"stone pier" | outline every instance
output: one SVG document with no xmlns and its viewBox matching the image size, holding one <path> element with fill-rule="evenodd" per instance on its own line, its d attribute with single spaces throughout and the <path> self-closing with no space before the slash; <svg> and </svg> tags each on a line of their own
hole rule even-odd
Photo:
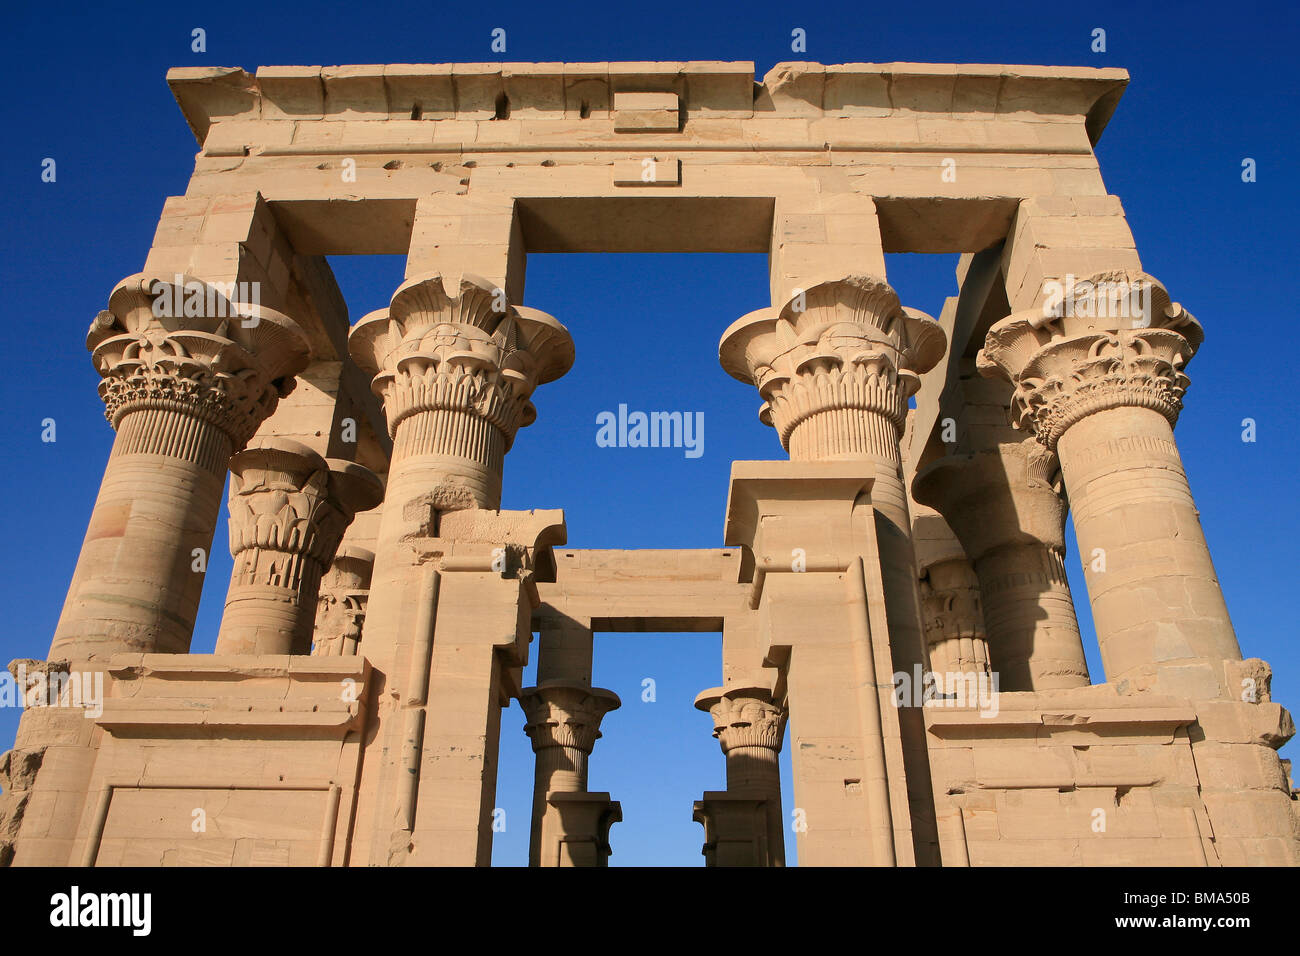
<svg viewBox="0 0 1300 956">
<path fill-rule="evenodd" d="M 775 429 L 792 461 L 855 462 L 870 480 L 870 503 L 885 595 L 893 672 L 910 673 L 927 663 L 907 493 L 903 477 L 900 449 L 909 400 L 920 387 L 920 374 L 931 370 L 944 354 L 945 338 L 938 324 L 918 311 L 903 307 L 887 282 L 871 275 L 855 275 L 802 290 L 782 306 L 745 315 L 724 334 L 720 347 L 721 364 L 732 376 L 757 388 L 763 400 L 759 420 Z M 899 709 L 913 832 L 919 859 L 937 861 L 921 709 L 910 705 Z M 795 541 L 791 553 L 808 550 Z"/>
</svg>

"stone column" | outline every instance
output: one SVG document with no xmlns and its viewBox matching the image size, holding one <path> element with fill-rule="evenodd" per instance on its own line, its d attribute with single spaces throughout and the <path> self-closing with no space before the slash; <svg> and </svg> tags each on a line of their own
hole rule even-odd
<svg viewBox="0 0 1300 956">
<path fill-rule="evenodd" d="M 214 287 L 187 276 L 158 279 L 142 274 L 121 281 L 92 325 L 86 342 L 102 380 L 98 390 L 117 434 L 50 652 L 50 658 L 103 659 L 117 652 L 188 652 L 229 457 L 241 448 L 294 385 L 294 377 L 308 362 L 308 346 L 297 325 L 276 311 L 250 304 L 231 303 Z"/>
<path fill-rule="evenodd" d="M 374 863 L 407 861 L 485 865 L 490 861 L 492 803 L 486 803 L 486 824 L 478 811 L 494 786 L 500 710 L 514 690 L 504 685 L 500 653 L 514 654 L 515 634 L 497 626 L 498 615 L 527 631 L 520 580 L 499 580 L 488 591 L 478 591 L 477 575 L 459 571 L 433 592 L 428 571 L 470 530 L 486 552 L 509 544 L 508 530 L 524 515 L 498 512 L 503 458 L 519 429 L 537 417 L 530 397 L 538 386 L 561 377 L 573 363 L 573 343 L 565 327 L 546 313 L 511 304 L 499 288 L 470 274 L 455 278 L 435 274 L 410 278 L 394 294 L 389 308 L 366 315 L 350 332 L 349 352 L 360 367 L 374 376 L 372 389 L 383 400 L 393 451 L 375 547 L 376 556 L 366 614 L 366 655 L 377 671 L 381 690 L 373 717 L 380 756 L 365 763 L 358 805 L 358 858 Z M 418 829 L 428 824 L 429 840 L 404 842 L 393 826 L 395 793 L 401 792 L 408 757 L 420 767 L 420 804 L 400 813 Z M 463 592 L 464 605 L 452 609 L 466 624 L 439 632 L 438 640 L 427 646 L 432 621 L 444 621 Z M 405 725 L 410 709 L 424 709 L 429 727 L 420 741 Z M 467 518 L 459 531 L 449 519 L 459 514 Z M 489 553 L 481 568 L 485 573 L 496 563 Z M 458 776 L 453 788 L 442 778 Z"/>
<path fill-rule="evenodd" d="M 354 656 L 359 655 L 375 554 L 363 548 L 343 545 L 338 550 L 321 582 L 314 633 L 313 656 Z"/>
<path fill-rule="evenodd" d="M 409 279 L 394 294 L 389 308 L 368 314 L 350 331 L 349 350 L 362 369 L 374 375 L 373 390 L 382 399 L 394 443 L 389 487 L 398 489 L 397 501 L 406 501 L 408 488 L 424 494 L 432 492 L 439 510 L 499 508 L 503 459 L 518 429 L 536 420 L 536 410 L 529 399 L 535 387 L 562 376 L 573 363 L 573 345 L 566 329 L 548 314 L 508 303 L 504 291 L 477 277 L 464 275 L 455 291 L 448 289 L 441 275 Z"/>
<path fill-rule="evenodd" d="M 216 654 L 310 654 L 321 579 L 355 514 L 378 506 L 383 496 L 383 483 L 368 469 L 351 462 L 323 458 L 308 447 L 288 438 L 263 438 L 230 459 L 231 474 L 229 536 L 234 565 L 216 648 Z"/>
<path fill-rule="evenodd" d="M 924 631 L 928 647 L 930 671 L 937 675 L 974 675 L 987 677 L 991 670 L 978 578 L 970 561 L 953 531 L 940 514 L 913 496 L 911 500 L 913 541 L 917 561 Z"/>
<path fill-rule="evenodd" d="M 927 565 L 920 582 L 922 610 L 931 670 L 937 675 L 969 674 L 988 675 L 991 669 L 978 581 L 967 560 L 964 556 Z"/>
<path fill-rule="evenodd" d="M 713 735 L 719 742 L 726 761 L 726 793 L 708 793 L 695 805 L 696 819 L 708 816 L 721 842 L 738 845 L 726 848 L 713 839 L 711 865 L 784 866 L 784 821 L 782 807 L 779 756 L 784 736 L 787 714 L 785 708 L 772 703 L 770 691 L 764 688 L 712 688 L 696 697 L 695 706 L 711 715 L 714 724 Z M 720 820 L 720 816 L 735 817 L 738 812 L 740 819 L 756 821 L 752 827 L 735 826 L 738 820 Z M 752 816 L 747 801 L 761 801 L 762 815 Z"/>
<path fill-rule="evenodd" d="M 759 310 L 738 320 L 725 332 L 720 345 L 720 363 L 733 377 L 756 386 L 763 399 L 759 419 L 775 428 L 792 461 L 859 461 L 870 464 L 874 477 L 870 501 L 875 512 L 894 670 L 910 674 L 925 667 L 927 655 L 921 624 L 917 575 L 899 445 L 905 424 L 909 398 L 919 389 L 919 375 L 933 368 L 945 353 L 946 337 L 940 326 L 924 314 L 902 307 L 893 289 L 879 277 L 857 275 L 815 285 L 778 307 Z M 919 707 L 903 707 L 900 712 L 917 843 L 926 847 L 917 862 L 937 861 L 937 839 L 927 806 L 932 806 L 924 725 Z"/>
<path fill-rule="evenodd" d="M 550 315 L 510 304 L 496 287 L 477 277 L 463 276 L 456 283 L 437 275 L 408 280 L 395 292 L 389 309 L 368 314 L 350 331 L 349 352 L 360 367 L 374 376 L 372 388 L 383 402 L 393 446 L 383 509 L 375 544 L 376 559 L 367 614 L 368 658 L 389 679 L 406 680 L 402 668 L 408 657 L 422 577 L 411 541 L 439 536 L 440 515 L 457 510 L 499 508 L 503 458 L 519 429 L 537 416 L 530 397 L 537 386 L 560 377 L 573 363 L 573 345 L 566 329 Z"/>
<path fill-rule="evenodd" d="M 605 714 L 622 706 L 618 696 L 610 691 L 575 682 L 552 680 L 521 691 L 519 699 L 528 721 L 524 729 L 530 738 L 536 758 L 535 780 L 530 847 L 530 866 L 556 865 L 564 856 L 564 843 L 604 843 L 604 854 L 597 853 L 601 866 L 609 848 L 601 834 L 593 832 L 573 832 L 566 828 L 564 820 L 580 816 L 548 811 L 549 806 L 573 800 L 569 795 L 582 794 L 609 803 L 609 794 L 588 794 L 588 758 L 600 734 L 599 727 Z M 565 801 L 553 802 L 557 794 L 566 794 Z"/>
<path fill-rule="evenodd" d="M 991 327 L 978 360 L 982 374 L 1009 379 L 1014 387 L 1011 409 L 1017 425 L 1032 432 L 1046 453 L 1057 453 L 1070 503 L 1107 679 L 1134 691 L 1154 687 L 1160 692 L 1203 699 L 1236 693 L 1224 685 L 1224 662 L 1241 656 L 1172 431 L 1189 381 L 1183 369 L 1203 340 L 1201 327 L 1154 279 L 1141 273 L 1111 272 L 1078 283 L 1050 307 L 1012 314 Z"/>
<path fill-rule="evenodd" d="M 1090 680 L 1064 564 L 1067 503 L 1054 485 L 1057 469 L 1055 456 L 1033 440 L 971 454 L 946 456 L 920 470 L 912 486 L 915 499 L 938 510 L 959 539 L 978 576 L 992 665 L 1002 691 L 1038 691 L 1087 686 Z"/>
</svg>

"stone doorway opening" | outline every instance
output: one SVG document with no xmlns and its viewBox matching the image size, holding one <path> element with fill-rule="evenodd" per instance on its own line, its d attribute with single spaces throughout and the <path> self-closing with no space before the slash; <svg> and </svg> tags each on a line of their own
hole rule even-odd
<svg viewBox="0 0 1300 956">
<path fill-rule="evenodd" d="M 700 689 L 721 684 L 721 632 L 678 632 L 632 633 L 596 632 L 593 660 L 593 685 L 613 690 L 621 698 L 621 707 L 605 715 L 589 767 L 591 791 L 607 791 L 621 803 L 623 820 L 612 828 L 610 866 L 703 866 L 704 829 L 692 819 L 692 804 L 705 791 L 725 789 L 724 759 L 711 733 L 710 716 L 692 706 Z M 528 822 L 532 798 L 534 755 L 526 735 L 520 730 L 526 718 L 517 700 L 503 713 L 496 801 L 504 812 L 505 830 L 494 833 L 493 866 L 525 866 L 528 861 Z M 783 805 L 792 807 L 789 747 L 782 747 Z M 524 674 L 525 687 L 536 683 L 536 654 Z M 794 838 L 788 834 L 786 844 L 787 866 L 795 863 Z"/>
<path fill-rule="evenodd" d="M 775 436 L 757 420 L 754 396 L 728 377 L 717 361 L 717 342 L 727 326 L 745 312 L 767 304 L 768 260 L 761 252 L 530 252 L 524 302 L 559 317 L 574 336 L 577 358 L 572 372 L 553 384 L 536 423 L 518 436 L 503 486 L 503 507 L 564 507 L 570 547 L 584 549 L 718 548 L 723 542 L 721 521 L 732 460 L 783 456 Z M 622 707 L 605 715 L 589 764 L 589 789 L 608 792 L 622 804 L 623 821 L 612 828 L 610 865 L 703 865 L 704 828 L 692 820 L 692 805 L 705 791 L 724 789 L 725 764 L 707 714 L 693 708 L 699 691 L 722 684 L 719 624 L 624 619 L 592 621 L 595 635 L 591 682 L 619 694 Z M 526 865 L 535 757 L 523 728 L 526 718 L 517 700 L 503 714 L 496 801 L 505 812 L 506 830 L 494 834 L 493 865 Z M 695 447 L 639 447 L 618 434 L 620 411 L 624 420 L 638 413 L 689 416 L 704 423 Z M 540 639 L 535 638 L 522 685 L 536 686 Z M 598 441 L 602 413 L 614 421 L 613 441 Z"/>
</svg>

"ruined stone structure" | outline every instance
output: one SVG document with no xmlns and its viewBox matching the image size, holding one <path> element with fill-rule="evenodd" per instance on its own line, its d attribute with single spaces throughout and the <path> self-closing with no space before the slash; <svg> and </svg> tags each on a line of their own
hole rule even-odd
<svg viewBox="0 0 1300 956">
<path fill-rule="evenodd" d="M 724 684 L 699 695 L 726 764 L 727 787 L 694 803 L 710 865 L 783 865 L 792 831 L 801 865 L 1297 864 L 1297 806 L 1276 749 L 1294 733 L 1290 715 L 1269 697 L 1269 666 L 1241 655 L 1173 437 L 1202 327 L 1142 266 L 1118 198 L 1106 194 L 1093 149 L 1128 80 L 1124 70 L 919 64 L 781 64 L 756 83 L 751 63 L 413 65 L 172 70 L 168 82 L 201 147 L 186 195 L 168 199 L 142 271 L 112 289 L 87 338 L 116 440 L 47 661 L 18 662 L 28 674 L 103 679 L 104 707 L 30 706 L 0 770 L 0 864 L 472 865 L 489 863 L 501 708 L 519 698 L 537 761 L 530 858 L 534 866 L 605 864 L 622 811 L 600 782 L 600 722 L 620 700 L 592 683 L 593 631 L 722 631 Z M 501 482 L 511 445 L 573 362 L 575 344 L 559 318 L 521 305 L 528 252 L 767 252 L 772 304 L 719 331 L 722 373 L 699 386 L 754 400 L 788 458 L 734 463 L 721 547 L 673 552 L 568 549 L 562 510 L 500 511 Z M 960 253 L 959 292 L 934 320 L 899 301 L 884 272 L 887 252 Z M 407 277 L 387 307 L 351 324 L 326 255 L 405 254 Z M 227 470 L 232 573 L 220 634 L 192 634 Z M 1075 523 L 1105 675 L 1089 674 L 1065 564 L 1065 521 Z M 789 723 L 795 807 L 782 807 L 778 755 Z M 530 652 L 538 655 L 537 687 L 519 686 Z"/>
</svg>

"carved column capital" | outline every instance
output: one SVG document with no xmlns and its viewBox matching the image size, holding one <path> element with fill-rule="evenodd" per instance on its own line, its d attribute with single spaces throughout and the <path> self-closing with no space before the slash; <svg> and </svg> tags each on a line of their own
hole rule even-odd
<svg viewBox="0 0 1300 956">
<path fill-rule="evenodd" d="M 979 594 L 978 581 L 960 582 L 946 587 L 927 578 L 921 580 L 922 611 L 928 644 L 932 646 L 947 641 L 964 639 L 983 641 L 986 637 Z"/>
<path fill-rule="evenodd" d="M 770 692 L 763 688 L 714 688 L 697 695 L 695 708 L 709 712 L 714 724 L 713 736 L 718 739 L 724 755 L 740 748 L 762 748 L 778 754 L 782 745 L 787 714 L 784 708 L 771 702 Z"/>
<path fill-rule="evenodd" d="M 310 351 L 299 326 L 280 313 L 253 303 L 233 302 L 216 286 L 183 274 L 166 278 L 138 274 L 121 281 L 111 294 L 108 309 L 99 313 L 88 331 L 87 346 L 102 380 L 98 389 L 109 421 L 116 429 L 129 412 L 147 410 L 184 413 L 216 427 L 229 438 L 232 449 L 240 449 L 294 385 L 294 376 L 306 367 Z"/>
<path fill-rule="evenodd" d="M 393 437 L 404 420 L 423 412 L 460 412 L 487 423 L 500 433 L 507 451 L 518 429 L 534 422 L 537 413 L 529 398 L 536 387 L 561 377 L 572 365 L 574 354 L 570 333 L 556 320 L 542 311 L 510 304 L 502 290 L 477 277 L 466 274 L 452 291 L 441 274 L 409 279 L 394 293 L 389 308 L 370 313 L 354 326 L 349 337 L 349 352 L 360 367 L 375 376 L 372 389 L 383 402 Z"/>
<path fill-rule="evenodd" d="M 230 459 L 231 477 L 229 535 L 234 565 L 216 653 L 306 654 L 310 650 L 322 574 L 334 558 L 344 533 L 357 512 L 374 508 L 383 498 L 383 483 L 365 467 L 349 462 L 323 458 L 307 446 L 285 438 L 263 438 Z"/>
<path fill-rule="evenodd" d="M 919 581 L 921 612 L 931 671 L 947 680 L 949 675 L 974 673 L 988 675 L 990 668 L 986 627 L 979 581 L 966 556 L 960 555 L 934 561 L 925 567 Z"/>
<path fill-rule="evenodd" d="M 302 331 L 285 315 L 249 302 L 232 302 L 230 296 L 256 298 L 257 286 L 234 289 L 182 275 L 163 277 L 141 273 L 120 281 L 90 328 L 86 340 L 101 381 L 98 388 L 116 437 L 50 654 L 85 660 L 125 652 L 185 653 L 189 648 L 205 576 L 194 567 L 195 557 L 210 550 L 230 460 L 294 386 L 294 376 L 306 367 L 311 352 Z"/>
<path fill-rule="evenodd" d="M 903 432 L 909 399 L 919 389 L 919 375 L 933 368 L 945 352 L 946 338 L 939 325 L 923 313 L 903 307 L 893 289 L 880 278 L 858 275 L 815 285 L 780 306 L 758 310 L 741 318 L 724 333 L 719 352 L 722 367 L 736 379 L 756 386 L 763 400 L 759 420 L 776 428 L 784 448 L 796 459 L 834 458 L 869 453 L 896 459 L 898 441 Z"/>
<path fill-rule="evenodd" d="M 394 293 L 389 308 L 371 313 L 354 326 L 349 337 L 349 352 L 359 367 L 373 375 L 372 389 L 383 403 L 393 441 L 391 484 L 404 508 L 409 492 L 432 493 L 442 511 L 499 508 L 504 458 L 519 428 L 533 423 L 537 414 L 530 398 L 537 386 L 560 378 L 572 365 L 574 354 L 570 334 L 556 319 L 542 312 L 508 303 L 504 291 L 477 277 L 467 274 L 456 280 L 438 274 L 408 280 Z"/>
<path fill-rule="evenodd" d="M 321 582 L 316 613 L 313 654 L 319 656 L 352 656 L 357 654 L 362 636 L 375 555 L 368 550 L 343 544 L 337 551 Z"/>
<path fill-rule="evenodd" d="M 257 550 L 313 558 L 323 569 L 331 563 L 344 533 L 356 513 L 376 507 L 383 498 L 383 484 L 370 470 L 351 462 L 322 458 L 307 446 L 285 438 L 256 439 L 249 448 L 233 456 L 230 462 L 229 529 L 231 554 L 237 559 L 246 551 Z"/>
<path fill-rule="evenodd" d="M 553 747 L 573 748 L 588 756 L 601 735 L 599 728 L 605 714 L 620 707 L 622 702 L 613 691 L 560 680 L 543 682 L 537 686 L 523 689 L 519 698 L 527 720 L 525 731 L 531 739 L 534 752 Z"/>
<path fill-rule="evenodd" d="M 1014 313 L 993 325 L 976 360 L 981 374 L 1010 380 L 1014 389 L 1011 407 L 1014 425 L 1032 432 L 1052 452 L 1065 430 L 1084 417 L 1118 407 L 1151 408 L 1175 425 L 1189 381 L 1183 369 L 1204 340 L 1200 323 L 1169 297 L 1163 286 L 1145 273 L 1107 272 L 1071 285 L 1059 302 L 1052 298 L 1044 309 Z"/>
</svg>

